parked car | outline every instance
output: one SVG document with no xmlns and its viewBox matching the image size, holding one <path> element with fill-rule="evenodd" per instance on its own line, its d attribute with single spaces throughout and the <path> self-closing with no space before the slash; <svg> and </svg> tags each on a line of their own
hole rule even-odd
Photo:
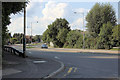
<svg viewBox="0 0 120 80">
<path fill-rule="evenodd" d="M 42 43 L 41 48 L 46 48 L 47 50 L 48 46 L 45 44 L 43 44 Z"/>
</svg>

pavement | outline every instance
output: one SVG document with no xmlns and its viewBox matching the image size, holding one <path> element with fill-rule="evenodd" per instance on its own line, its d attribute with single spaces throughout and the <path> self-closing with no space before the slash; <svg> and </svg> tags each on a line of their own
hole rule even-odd
<svg viewBox="0 0 120 80">
<path fill-rule="evenodd" d="M 2 78 L 4 79 L 5 78 L 47 78 L 47 77 L 49 78 L 51 74 L 53 75 L 55 74 L 57 70 L 59 70 L 58 73 L 61 69 L 62 71 L 61 67 L 61 63 L 54 60 L 48 59 L 37 57 L 28 56 L 27 58 L 23 58 L 12 54 L 8 52 L 4 52 L 3 63 L 3 68 L 2 72 L 3 70 L 2 76 L 3 74 Z"/>
</svg>

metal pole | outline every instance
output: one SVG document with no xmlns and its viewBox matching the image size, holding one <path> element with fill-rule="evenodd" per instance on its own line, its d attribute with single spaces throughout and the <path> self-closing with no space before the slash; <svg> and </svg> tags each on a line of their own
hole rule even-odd
<svg viewBox="0 0 120 80">
<path fill-rule="evenodd" d="M 85 38 L 84 31 L 84 12 L 83 14 L 83 49 L 85 49 L 85 45 L 84 38 Z"/>
<path fill-rule="evenodd" d="M 31 23 L 31 44 L 32 42 L 32 21 Z"/>
<path fill-rule="evenodd" d="M 24 29 L 23 42 L 23 56 L 25 59 L 26 55 L 26 3 L 24 1 Z"/>
<path fill-rule="evenodd" d="M 80 14 L 83 14 L 83 49 L 85 49 L 85 44 L 84 37 L 85 39 L 84 30 L 84 12 Z M 78 12 L 73 12 L 76 14 Z"/>
</svg>

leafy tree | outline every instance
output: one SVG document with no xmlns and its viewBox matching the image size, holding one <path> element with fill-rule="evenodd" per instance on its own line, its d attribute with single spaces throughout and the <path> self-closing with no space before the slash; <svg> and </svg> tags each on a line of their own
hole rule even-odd
<svg viewBox="0 0 120 80">
<path fill-rule="evenodd" d="M 57 47 L 63 47 L 64 44 L 66 39 L 65 39 L 67 34 L 70 30 L 69 24 L 67 20 L 65 19 L 60 18 L 60 19 L 57 18 L 52 24 L 48 25 L 48 29 L 43 33 L 43 37 L 42 40 L 47 43 L 53 42 L 54 46 Z"/>
<path fill-rule="evenodd" d="M 48 28 L 43 34 L 42 39 L 44 43 L 50 43 L 49 34 Z"/>
<path fill-rule="evenodd" d="M 18 44 L 22 43 L 23 38 L 23 34 L 21 33 L 15 33 L 12 35 L 14 36 L 12 37 L 17 39 L 17 43 L 20 43 Z"/>
<path fill-rule="evenodd" d="M 58 32 L 57 39 L 62 43 L 65 43 L 66 41 L 67 34 L 66 36 L 66 34 L 70 31 L 68 29 L 64 28 L 60 29 L 59 30 L 59 34 Z M 64 45 L 65 44 L 63 44 L 63 45 Z"/>
<path fill-rule="evenodd" d="M 81 31 L 75 30 L 71 30 L 67 35 L 66 42 L 64 46 L 64 47 L 73 48 L 81 48 L 83 43 L 82 40 L 83 42 L 82 38 L 83 40 L 82 36 L 83 37 L 81 33 Z"/>
<path fill-rule="evenodd" d="M 3 2 L 2 5 L 2 38 L 3 40 L 2 39 L 3 43 L 4 46 L 7 36 L 6 38 L 6 34 L 8 33 L 7 27 L 5 27 L 11 23 L 10 20 L 10 15 L 12 14 L 16 14 L 21 11 L 23 10 L 24 6 L 24 2 Z"/>
<path fill-rule="evenodd" d="M 97 39 L 98 38 L 95 38 L 89 35 L 91 34 L 87 33 L 85 35 L 85 48 L 92 49 L 96 49 Z"/>
<path fill-rule="evenodd" d="M 41 41 L 42 36 L 40 35 L 36 35 L 35 37 L 34 35 L 34 40 L 38 42 L 42 42 Z"/>
<path fill-rule="evenodd" d="M 17 39 L 15 38 L 10 38 L 10 42 L 13 44 L 17 43 Z"/>
<path fill-rule="evenodd" d="M 100 30 L 100 32 L 99 37 L 97 41 L 98 41 L 97 44 L 97 48 L 104 49 L 108 49 L 112 48 L 111 42 L 112 38 L 111 34 L 112 36 L 112 31 L 113 27 L 111 23 L 109 21 L 107 24 L 103 24 L 103 26 Z"/>
<path fill-rule="evenodd" d="M 114 28 L 112 30 L 113 34 L 112 35 L 112 43 L 113 47 L 120 47 L 120 25 L 116 25 L 118 26 L 114 26 Z"/>
<path fill-rule="evenodd" d="M 102 24 L 107 24 L 107 22 L 109 22 L 113 25 L 112 26 L 116 25 L 116 19 L 115 12 L 112 6 L 108 3 L 109 4 L 104 4 L 96 3 L 87 15 L 86 18 L 87 23 L 88 21 L 87 26 L 88 30 L 92 37 L 93 36 L 95 39 L 97 37 L 100 32 L 100 28 L 104 25 Z"/>
</svg>

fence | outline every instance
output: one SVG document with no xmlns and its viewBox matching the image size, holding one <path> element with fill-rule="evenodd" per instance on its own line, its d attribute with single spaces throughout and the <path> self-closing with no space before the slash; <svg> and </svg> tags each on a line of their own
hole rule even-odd
<svg viewBox="0 0 120 80">
<path fill-rule="evenodd" d="M 17 55 L 21 57 L 25 57 L 24 56 L 23 52 L 21 52 L 14 48 L 8 46 L 4 46 L 3 50 L 4 48 L 4 52 L 5 51 L 9 52 L 15 55 Z"/>
</svg>

